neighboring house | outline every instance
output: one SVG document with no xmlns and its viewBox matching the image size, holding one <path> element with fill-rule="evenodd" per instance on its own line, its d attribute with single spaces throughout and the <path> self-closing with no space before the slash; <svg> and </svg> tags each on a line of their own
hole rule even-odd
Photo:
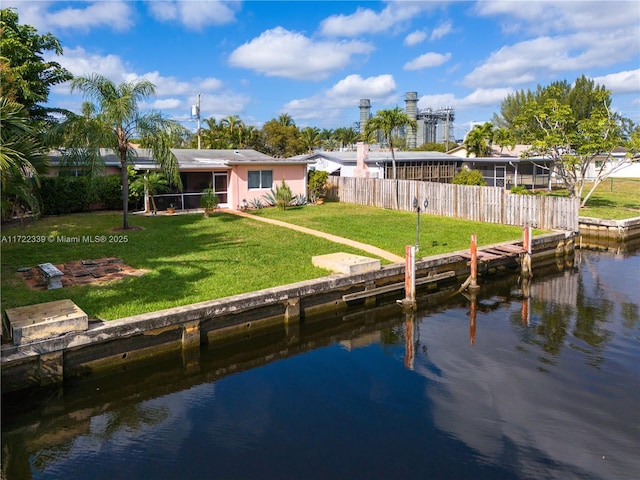
<svg viewBox="0 0 640 480">
<path fill-rule="evenodd" d="M 391 152 L 387 149 L 370 150 L 369 145 L 359 141 L 356 151 L 317 151 L 313 153 L 291 157 L 290 160 L 296 159 L 311 162 L 310 169 L 325 171 L 334 176 L 351 177 L 386 178 L 393 178 Z M 439 152 L 411 151 L 395 151 L 396 175 L 398 179 L 420 180 L 444 183 L 449 183 L 462 163 L 461 159 Z"/>
<path fill-rule="evenodd" d="M 517 145 L 513 148 L 507 147 L 492 146 L 491 156 L 485 157 L 467 156 L 467 149 L 463 144 L 446 153 L 462 159 L 461 166 L 481 172 L 488 186 L 508 188 L 515 186 L 523 186 L 532 189 L 548 188 L 553 178 L 550 168 L 554 162 L 542 158 L 524 159 L 520 156 L 530 147 L 527 145 Z"/>
<path fill-rule="evenodd" d="M 196 209 L 200 207 L 200 195 L 204 189 L 212 187 L 218 196 L 220 208 L 238 208 L 245 203 L 258 199 L 279 185 L 284 179 L 294 195 L 307 195 L 307 167 L 310 162 L 303 159 L 286 159 L 274 158 L 251 149 L 224 150 L 192 149 L 171 149 L 178 161 L 180 174 L 184 191 L 156 196 L 158 208 L 163 209 L 171 202 L 179 209 Z M 136 149 L 137 156 L 131 164 L 137 172 L 160 171 L 160 166 L 152 159 L 150 149 Z M 120 163 L 115 154 L 105 151 L 103 157 L 110 173 L 120 173 Z M 54 172 L 59 162 L 59 154 L 49 156 Z"/>
<path fill-rule="evenodd" d="M 595 179 L 596 176 L 603 163 L 605 163 L 603 172 L 611 172 L 608 176 L 615 178 L 640 178 L 640 155 L 636 155 L 630 162 L 626 161 L 628 150 L 622 147 L 618 147 L 612 151 L 611 157 L 596 158 L 589 166 L 586 176 L 589 179 Z"/>
</svg>

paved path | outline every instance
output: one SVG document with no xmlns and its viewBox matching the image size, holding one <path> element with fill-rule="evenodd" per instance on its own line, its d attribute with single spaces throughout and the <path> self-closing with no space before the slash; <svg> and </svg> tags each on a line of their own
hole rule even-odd
<svg viewBox="0 0 640 480">
<path fill-rule="evenodd" d="M 367 252 L 395 263 L 404 263 L 405 259 L 402 257 L 368 244 L 362 243 L 334 235 L 304 227 L 276 220 L 254 215 L 241 211 L 228 209 L 224 211 L 229 213 L 259 221 L 276 225 L 319 237 L 324 238 L 333 242 L 349 246 Z"/>
</svg>

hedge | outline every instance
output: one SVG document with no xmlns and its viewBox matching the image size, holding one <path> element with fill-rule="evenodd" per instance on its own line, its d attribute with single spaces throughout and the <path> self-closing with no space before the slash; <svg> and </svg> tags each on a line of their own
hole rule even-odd
<svg viewBox="0 0 640 480">
<path fill-rule="evenodd" d="M 39 196 L 43 215 L 55 215 L 75 213 L 97 209 L 117 210 L 122 209 L 122 192 L 120 175 L 108 175 L 95 179 L 94 188 L 90 188 L 86 177 L 80 177 L 62 176 L 41 178 Z"/>
</svg>

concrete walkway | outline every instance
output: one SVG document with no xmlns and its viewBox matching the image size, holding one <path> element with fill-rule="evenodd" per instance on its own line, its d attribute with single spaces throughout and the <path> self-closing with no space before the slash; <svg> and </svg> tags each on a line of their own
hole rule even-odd
<svg viewBox="0 0 640 480">
<path fill-rule="evenodd" d="M 345 238 L 296 225 L 273 219 L 266 218 L 254 215 L 241 211 L 229 209 L 224 212 L 229 213 L 259 221 L 295 230 L 300 232 L 329 240 L 336 243 L 346 245 L 369 253 L 394 263 L 405 263 L 404 257 L 401 257 L 389 252 L 368 244 L 362 243 Z"/>
</svg>

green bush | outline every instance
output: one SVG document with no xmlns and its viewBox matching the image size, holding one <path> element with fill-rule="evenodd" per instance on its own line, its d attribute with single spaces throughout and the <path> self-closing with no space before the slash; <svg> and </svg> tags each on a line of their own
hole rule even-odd
<svg viewBox="0 0 640 480">
<path fill-rule="evenodd" d="M 87 177 L 60 176 L 42 178 L 39 193 L 39 197 L 43 215 L 58 215 L 88 211 L 93 207 L 111 210 L 122 210 L 122 191 L 120 175 L 108 175 L 96 178 L 93 185 L 89 185 Z"/>
<path fill-rule="evenodd" d="M 328 179 L 328 172 L 325 171 L 311 170 L 308 175 L 308 190 L 312 201 L 326 194 Z"/>
<path fill-rule="evenodd" d="M 96 196 L 95 200 L 107 210 L 122 210 L 122 183 L 120 175 L 115 174 L 96 178 L 95 191 Z"/>
<path fill-rule="evenodd" d="M 46 177 L 41 179 L 40 191 L 39 192 L 42 208 L 43 215 L 56 215 L 82 212 L 87 210 L 89 205 L 87 191 L 87 180 L 83 177 Z"/>
<path fill-rule="evenodd" d="M 465 185 L 469 185 L 486 186 L 487 185 L 481 173 L 477 170 L 471 170 L 464 167 L 461 171 L 456 174 L 452 180 L 453 184 Z"/>
<path fill-rule="evenodd" d="M 511 187 L 510 192 L 513 194 L 532 195 L 533 193 L 524 186 L 520 185 L 519 186 L 515 186 Z"/>
</svg>

